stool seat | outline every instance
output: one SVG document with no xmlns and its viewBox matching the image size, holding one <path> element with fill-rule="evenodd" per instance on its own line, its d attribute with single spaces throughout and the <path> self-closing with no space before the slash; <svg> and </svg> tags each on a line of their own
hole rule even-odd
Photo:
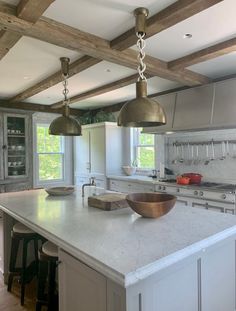
<svg viewBox="0 0 236 311">
<path fill-rule="evenodd" d="M 16 223 L 13 227 L 13 231 L 14 233 L 27 234 L 34 234 L 35 232 L 24 225 L 21 223 L 20 222 Z"/>
<path fill-rule="evenodd" d="M 43 253 L 51 257 L 58 257 L 58 249 L 57 245 L 56 245 L 49 241 L 45 242 L 42 246 L 42 249 Z"/>
</svg>

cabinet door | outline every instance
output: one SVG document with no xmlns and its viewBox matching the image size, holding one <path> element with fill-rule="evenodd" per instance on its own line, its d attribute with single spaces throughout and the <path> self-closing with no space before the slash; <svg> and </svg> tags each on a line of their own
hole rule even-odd
<svg viewBox="0 0 236 311">
<path fill-rule="evenodd" d="M 235 103 L 236 95 L 236 90 L 235 86 L 236 80 L 234 79 L 232 80 L 227 80 L 222 82 L 216 83 L 215 88 L 215 100 L 213 114 L 212 126 L 231 126 L 235 127 L 236 121 L 236 107 Z"/>
<path fill-rule="evenodd" d="M 213 85 L 206 85 L 208 86 L 199 87 L 183 91 L 177 94 L 176 107 L 175 111 L 173 127 L 175 130 L 190 129 L 200 129 L 205 127 L 209 127 L 211 120 L 213 100 L 213 89 L 214 91 Z"/>
<path fill-rule="evenodd" d="M 167 311 L 198 311 L 198 289 L 197 266 L 196 261 L 189 263 L 159 280 L 154 282 L 152 292 L 153 297 L 149 298 L 153 301 L 153 308 L 150 308 L 150 310 Z M 149 309 L 144 309 L 145 311 Z M 213 311 L 214 309 L 210 310 Z"/>
<path fill-rule="evenodd" d="M 235 311 L 235 245 L 235 241 L 229 241 L 223 245 L 216 247 L 212 249 L 207 249 L 202 257 L 201 270 L 201 279 L 202 283 L 201 287 L 202 297 L 202 311 L 221 311 L 225 310 L 230 311 Z"/>
<path fill-rule="evenodd" d="M 174 94 L 169 94 L 157 97 L 158 98 L 153 98 L 159 103 L 160 103 L 163 108 L 165 112 L 167 121 L 166 125 L 156 127 L 152 127 L 144 128 L 143 131 L 145 133 L 161 133 L 172 130 L 174 113 L 175 108 L 176 94 L 177 93 L 172 93 Z"/>
<path fill-rule="evenodd" d="M 12 179 L 20 178 L 29 176 L 29 127 L 29 120 L 28 116 L 24 116 L 17 114 L 6 113 L 8 114 L 4 114 L 4 158 L 5 178 Z"/>
<path fill-rule="evenodd" d="M 75 138 L 75 156 L 74 154 L 75 162 L 75 173 L 76 177 L 80 175 L 86 175 L 90 173 L 90 150 L 89 146 L 90 142 L 90 134 L 88 129 L 83 129 L 82 132 L 82 136 L 78 137 Z"/>
<path fill-rule="evenodd" d="M 84 311 L 106 311 L 106 279 L 105 277 L 68 254 L 61 250 L 59 252 L 59 258 L 61 262 L 59 266 L 59 307 L 60 311 L 73 311 L 77 310 Z"/>
<path fill-rule="evenodd" d="M 4 160 L 3 137 L 3 131 L 4 127 L 3 122 L 3 116 L 1 112 L 0 115 L 0 180 L 3 180 L 4 178 L 4 170 L 3 166 Z"/>
<path fill-rule="evenodd" d="M 90 146 L 91 170 L 91 174 L 104 174 L 105 172 L 105 160 L 106 162 L 105 155 L 105 131 L 104 126 L 100 126 L 102 127 L 95 127 L 90 129 Z"/>
</svg>

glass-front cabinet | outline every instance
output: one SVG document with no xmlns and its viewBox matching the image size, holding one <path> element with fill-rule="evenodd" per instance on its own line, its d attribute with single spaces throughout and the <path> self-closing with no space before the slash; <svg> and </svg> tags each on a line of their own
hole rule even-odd
<svg viewBox="0 0 236 311">
<path fill-rule="evenodd" d="M 28 130 L 28 116 L 9 113 L 5 113 L 4 116 L 4 136 L 3 140 L 4 166 L 5 179 L 13 179 L 27 177 L 28 175 L 28 143 L 29 139 Z"/>
</svg>

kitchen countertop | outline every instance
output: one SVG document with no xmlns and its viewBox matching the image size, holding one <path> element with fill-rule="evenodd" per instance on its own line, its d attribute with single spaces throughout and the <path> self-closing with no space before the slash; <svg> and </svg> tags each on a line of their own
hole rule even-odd
<svg viewBox="0 0 236 311">
<path fill-rule="evenodd" d="M 141 217 L 128 208 L 112 211 L 104 211 L 87 206 L 87 197 L 82 199 L 80 190 L 78 189 L 74 194 L 62 197 L 56 197 L 48 196 L 44 190 L 33 190 L 11 193 L 0 193 L 0 208 L 5 212 L 47 238 L 69 253 L 116 282 L 126 287 L 170 265 L 236 233 L 236 216 L 183 206 L 178 204 L 166 215 L 158 219 L 146 219 Z M 92 190 L 87 187 L 86 191 L 89 196 Z"/>
</svg>

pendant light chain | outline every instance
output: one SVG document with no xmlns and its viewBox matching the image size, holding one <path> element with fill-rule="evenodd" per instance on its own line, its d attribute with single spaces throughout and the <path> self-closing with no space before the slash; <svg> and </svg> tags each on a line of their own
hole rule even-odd
<svg viewBox="0 0 236 311">
<path fill-rule="evenodd" d="M 67 88 L 68 84 L 68 79 L 67 81 L 68 75 L 67 73 L 67 75 L 63 75 L 63 79 L 64 79 L 62 83 L 64 88 L 62 92 L 64 96 L 64 103 L 67 105 L 69 102 L 68 96 L 69 92 L 69 89 Z"/>
<path fill-rule="evenodd" d="M 147 81 L 147 79 L 144 73 L 146 69 L 146 64 L 144 62 L 145 55 L 144 48 L 146 47 L 146 43 L 144 39 L 145 35 L 145 33 L 138 33 L 136 34 L 138 38 L 137 42 L 137 46 L 139 51 L 138 57 L 139 65 L 137 69 L 138 69 L 139 76 L 138 81 L 143 80 Z"/>
</svg>

